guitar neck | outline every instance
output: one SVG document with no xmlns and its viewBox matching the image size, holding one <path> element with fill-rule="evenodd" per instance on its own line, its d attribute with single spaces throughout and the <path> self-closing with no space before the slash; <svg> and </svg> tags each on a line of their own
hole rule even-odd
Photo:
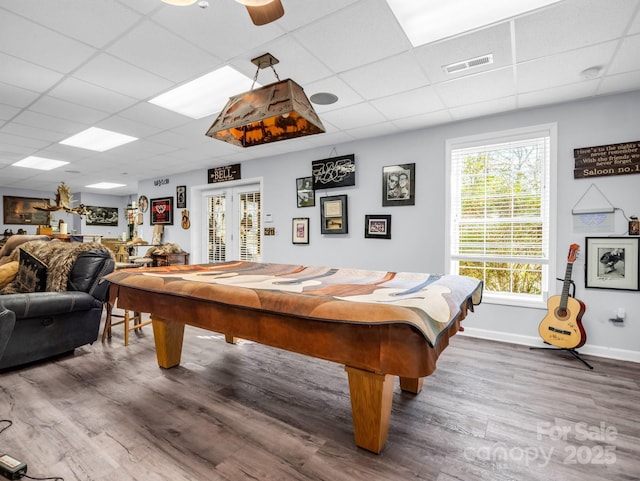
<svg viewBox="0 0 640 481">
<path fill-rule="evenodd" d="M 567 263 L 566 271 L 564 281 L 559 308 L 562 310 L 566 310 L 568 301 L 570 285 L 571 283 L 572 271 L 573 263 Z"/>
</svg>

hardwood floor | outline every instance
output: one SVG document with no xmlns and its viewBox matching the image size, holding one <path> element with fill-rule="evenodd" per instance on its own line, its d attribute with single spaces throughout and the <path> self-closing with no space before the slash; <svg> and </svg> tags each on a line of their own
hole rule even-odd
<svg viewBox="0 0 640 481">
<path fill-rule="evenodd" d="M 595 369 L 591 371 L 566 353 L 532 350 L 525 347 L 456 336 L 440 358 L 437 371 L 425 380 L 423 392 L 416 396 L 401 392 L 396 380 L 389 438 L 380 456 L 357 448 L 353 441 L 347 375 L 343 366 L 243 341 L 236 345 L 225 344 L 223 336 L 187 326 L 181 367 L 163 371 L 156 364 L 151 326 L 141 334 L 132 334 L 129 347 L 123 346 L 121 329 L 115 328 L 112 342 L 80 348 L 71 356 L 0 374 L 0 417 L 14 421 L 0 436 L 0 451 L 27 462 L 30 477 L 61 476 L 66 480 L 207 481 L 211 480 L 390 481 L 399 480 L 474 481 L 603 480 L 640 480 L 640 364 L 589 357 Z"/>
</svg>

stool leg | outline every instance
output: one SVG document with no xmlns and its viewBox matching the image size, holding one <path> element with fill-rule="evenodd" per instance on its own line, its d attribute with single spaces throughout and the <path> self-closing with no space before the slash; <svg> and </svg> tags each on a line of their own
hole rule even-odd
<svg viewBox="0 0 640 481">
<path fill-rule="evenodd" d="M 128 347 L 129 339 L 129 319 L 130 321 L 129 315 L 129 311 L 125 309 L 124 320 L 124 329 L 125 327 L 124 334 L 124 345 Z"/>
<path fill-rule="evenodd" d="M 110 340 L 111 338 L 111 333 L 112 311 L 112 306 L 109 301 L 105 302 L 106 306 L 106 310 L 105 323 L 103 330 L 101 341 L 105 342 L 107 335 Z"/>
</svg>

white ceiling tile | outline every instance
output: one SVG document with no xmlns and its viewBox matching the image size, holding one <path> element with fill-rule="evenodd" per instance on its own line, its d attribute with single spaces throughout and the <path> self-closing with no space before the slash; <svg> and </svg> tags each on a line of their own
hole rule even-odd
<svg viewBox="0 0 640 481">
<path fill-rule="evenodd" d="M 293 30 L 317 20 L 334 12 L 345 8 L 360 0 L 324 0 L 319 2 L 310 2 L 290 1 L 283 4 L 285 11 L 285 15 L 277 21 L 287 30 Z"/>
<path fill-rule="evenodd" d="M 83 123 L 84 124 L 92 124 L 101 120 L 107 117 L 107 113 L 62 100 L 47 96 L 38 100 L 29 106 L 29 110 L 56 117 Z"/>
<path fill-rule="evenodd" d="M 12 147 L 17 146 L 22 147 L 39 149 L 49 145 L 49 141 L 19 135 L 9 132 L 7 132 L 3 129 L 0 133 L 0 145 L 2 145 L 2 150 L 12 150 Z"/>
<path fill-rule="evenodd" d="M 76 183 L 74 190 L 82 192 L 88 180 L 127 179 L 128 187 L 108 193 L 120 195 L 136 193 L 138 179 L 148 179 L 160 172 L 202 169 L 203 182 L 209 167 L 312 148 L 329 151 L 337 145 L 363 138 L 444 124 L 459 119 L 545 104 L 640 89 L 637 36 L 640 32 L 640 0 L 565 0 L 554 6 L 414 49 L 384 0 L 283 0 L 285 17 L 262 27 L 253 26 L 245 8 L 234 0 L 210 0 L 209 8 L 170 6 L 159 0 L 0 0 L 0 166 L 33 153 L 71 161 L 70 172 L 20 174 L 25 186 L 51 185 L 47 190 L 54 193 L 58 179 Z M 268 51 L 281 60 L 276 69 L 281 78 L 291 78 L 300 84 L 308 96 L 327 91 L 340 97 L 334 105 L 314 105 L 328 133 L 244 149 L 204 136 L 214 117 L 194 121 L 149 105 L 146 100 L 184 81 L 227 64 L 252 78 L 257 69 L 249 60 Z M 139 137 L 138 141 L 101 154 L 61 145 L 57 142 L 90 125 Z M 449 76 L 442 71 L 442 65 L 492 53 L 495 63 Z M 579 71 L 597 63 L 605 66 L 602 76 L 591 81 L 576 79 Z M 269 68 L 258 76 L 261 83 L 271 83 L 272 73 Z M 6 185 L 6 168 L 0 174 L 0 185 Z M 522 61 L 517 72 L 513 63 L 514 55 Z M 551 54 L 554 58 L 533 62 Z"/>
<path fill-rule="evenodd" d="M 8 120 L 17 115 L 20 111 L 20 109 L 6 104 L 0 103 L 0 120 Z M 2 97 L 2 91 L 0 85 L 0 100 Z"/>
<path fill-rule="evenodd" d="M 82 130 L 86 129 L 88 125 L 39 113 L 34 111 L 26 110 L 14 118 L 16 123 L 38 128 L 59 132 L 63 139 L 65 134 L 74 134 Z"/>
<path fill-rule="evenodd" d="M 110 45 L 107 52 L 127 62 L 167 79 L 180 83 L 216 69 L 219 60 L 195 46 L 157 25 L 150 22 L 144 22 L 133 29 L 117 41 Z"/>
<path fill-rule="evenodd" d="M 121 94 L 115 91 L 111 90 L 71 77 L 67 77 L 48 93 L 53 97 L 76 103 L 105 112 L 114 113 L 118 112 L 140 101 L 138 100 Z"/>
<path fill-rule="evenodd" d="M 301 43 L 306 46 L 313 52 L 315 56 L 336 73 L 342 72 L 364 64 L 371 63 L 409 49 L 410 44 L 385 2 L 362 1 L 340 11 L 340 15 L 333 14 L 325 17 L 310 25 L 303 27 L 291 34 Z"/>
<path fill-rule="evenodd" d="M 32 91 L 27 90 L 14 86 L 0 83 L 0 103 L 18 108 L 26 107 L 38 98 L 38 94 Z"/>
<path fill-rule="evenodd" d="M 49 89 L 58 82 L 63 76 L 59 73 L 12 56 L 0 53 L 0 82 L 8 84 L 37 92 L 43 92 Z"/>
<path fill-rule="evenodd" d="M 172 82 L 125 62 L 110 55 L 101 54 L 74 72 L 73 76 L 79 79 L 120 93 L 141 100 L 151 98 L 174 86 Z"/>
<path fill-rule="evenodd" d="M 389 122 L 385 122 L 380 124 L 374 125 L 370 125 L 353 129 L 350 129 L 345 132 L 355 139 L 364 139 L 368 138 L 384 136 L 400 132 L 400 128 L 397 126 Z"/>
<path fill-rule="evenodd" d="M 304 88 L 308 84 L 330 76 L 331 72 L 325 65 L 320 62 L 302 45 L 290 37 L 283 36 L 269 43 L 268 46 L 261 45 L 254 53 L 251 58 L 254 58 L 266 52 L 266 50 L 280 61 L 274 68 L 281 79 L 291 78 Z M 260 70 L 258 78 L 258 82 L 264 85 L 274 82 L 276 79 L 271 69 L 267 68 Z M 248 65 L 251 59 L 247 58 L 234 63 L 235 66 L 240 62 Z M 253 64 L 250 64 L 253 70 L 251 77 L 255 74 L 256 68 Z"/>
<path fill-rule="evenodd" d="M 170 7 L 161 9 L 152 16 L 153 20 L 176 34 L 223 60 L 235 57 L 250 49 L 270 41 L 280 36 L 284 33 L 281 27 L 275 22 L 257 28 L 252 23 L 245 7 L 234 1 L 211 1 L 209 8 L 203 9 L 191 7 L 185 8 Z"/>
<path fill-rule="evenodd" d="M 640 33 L 640 9 L 639 9 L 636 14 L 634 20 L 631 25 L 627 33 L 630 34 L 635 34 Z"/>
<path fill-rule="evenodd" d="M 362 103 L 341 109 L 325 113 L 324 117 L 339 129 L 345 129 L 361 127 L 382 122 L 386 120 L 381 114 L 370 105 L 366 103 Z"/>
<path fill-rule="evenodd" d="M 121 112 L 119 116 L 141 123 L 145 123 L 162 130 L 168 129 L 187 124 L 193 119 L 163 108 L 147 102 L 141 102 Z M 212 123 L 215 119 L 215 116 L 208 116 Z"/>
<path fill-rule="evenodd" d="M 585 69 L 596 66 L 605 66 L 615 51 L 617 42 L 613 41 L 571 51 L 521 63 L 516 64 L 517 88 L 519 93 L 570 84 L 584 80 L 580 73 Z"/>
<path fill-rule="evenodd" d="M 117 115 L 108 118 L 95 125 L 97 127 L 140 138 L 144 138 L 151 135 L 158 133 L 161 129 L 148 124 L 143 124 L 121 116 Z"/>
<path fill-rule="evenodd" d="M 3 7 L 31 20 L 36 23 L 41 24 L 60 33 L 99 48 L 103 47 L 114 38 L 123 33 L 139 19 L 140 15 L 127 8 L 115 2 L 76 0 L 65 0 L 64 4 L 54 1 L 26 0 L 4 3 Z M 78 17 L 82 17 L 82 21 L 77 21 Z"/>
<path fill-rule="evenodd" d="M 95 49 L 83 43 L 76 41 L 33 23 L 19 16 L 6 12 L 3 16 L 0 31 L 0 51 L 58 72 L 67 73 L 76 68 L 90 57 L 95 54 Z"/>
<path fill-rule="evenodd" d="M 613 61 L 607 72 L 609 74 L 615 74 L 633 71 L 634 70 L 640 70 L 640 35 L 636 35 L 625 38 L 622 42 L 619 49 L 615 56 Z"/>
<path fill-rule="evenodd" d="M 413 130 L 446 123 L 453 121 L 453 119 L 448 109 L 444 109 L 439 111 L 399 119 L 392 121 L 396 126 L 403 130 Z"/>
<path fill-rule="evenodd" d="M 68 136 L 67 134 L 51 130 L 47 127 L 28 125 L 12 121 L 0 129 L 4 133 L 36 140 L 46 143 L 44 144 L 56 143 Z"/>
<path fill-rule="evenodd" d="M 424 87 L 400 94 L 371 101 L 371 104 L 383 114 L 388 119 L 393 120 L 400 119 L 407 116 L 412 116 L 440 110 L 444 108 L 442 101 L 435 91 L 433 87 Z"/>
<path fill-rule="evenodd" d="M 474 104 L 488 100 L 510 96 L 515 94 L 515 88 L 512 70 L 511 68 L 504 68 L 500 70 L 490 71 L 475 75 L 463 77 L 443 83 L 435 85 L 434 87 L 441 97 L 447 107 L 457 107 L 466 104 Z"/>
<path fill-rule="evenodd" d="M 637 71 L 622 74 L 607 76 L 602 79 L 598 90 L 598 94 L 608 94 L 636 90 L 640 90 L 640 70 L 635 70 Z"/>
<path fill-rule="evenodd" d="M 539 90 L 522 93 L 517 96 L 519 108 L 525 108 L 554 103 L 558 103 L 595 95 L 600 79 L 594 79 L 583 81 L 578 83 L 568 84 L 556 87 L 549 87 Z"/>
<path fill-rule="evenodd" d="M 519 18 L 515 20 L 515 28 L 517 52 L 517 61 L 520 62 L 582 47 L 613 39 L 623 34 L 631 16 L 634 12 L 638 4 L 637 0 L 617 0 L 613 3 L 600 0 L 565 0 L 539 12 Z"/>
<path fill-rule="evenodd" d="M 508 97 L 456 107 L 450 109 L 451 116 L 456 120 L 479 117 L 512 110 L 516 108 L 516 97 L 513 96 Z"/>
<path fill-rule="evenodd" d="M 456 37 L 446 41 L 422 46 L 415 50 L 415 56 L 432 83 L 437 83 L 468 75 L 504 67 L 512 64 L 512 48 L 510 22 L 503 23 L 478 31 Z M 448 74 L 443 70 L 444 66 L 474 58 L 493 53 L 493 63 L 475 67 L 469 70 Z"/>
<path fill-rule="evenodd" d="M 304 87 L 305 94 L 310 98 L 314 94 L 324 92 L 332 93 L 338 97 L 338 102 L 328 105 L 312 105 L 319 115 L 325 112 L 342 108 L 359 103 L 363 102 L 364 98 L 338 77 L 335 76 L 326 78 L 317 82 L 314 82 Z"/>
<path fill-rule="evenodd" d="M 427 77 L 416 62 L 413 53 L 407 52 L 377 62 L 342 73 L 338 76 L 356 91 L 367 98 L 374 99 L 415 89 L 429 84 Z"/>
</svg>

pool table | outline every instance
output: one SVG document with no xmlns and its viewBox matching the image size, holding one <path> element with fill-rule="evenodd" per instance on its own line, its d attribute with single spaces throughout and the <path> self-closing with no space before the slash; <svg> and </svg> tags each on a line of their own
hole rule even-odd
<svg viewBox="0 0 640 481">
<path fill-rule="evenodd" d="M 387 439 L 395 375 L 399 377 L 401 389 L 415 393 L 421 390 L 424 378 L 435 370 L 437 358 L 446 347 L 468 312 L 481 302 L 483 286 L 481 281 L 464 276 L 393 272 L 237 261 L 203 265 L 187 265 L 119 270 L 105 277 L 110 283 L 110 299 L 122 308 L 151 314 L 158 364 L 163 368 L 171 368 L 180 364 L 185 324 L 224 334 L 228 343 L 239 338 L 343 364 L 348 376 L 356 446 L 380 454 Z"/>
</svg>

